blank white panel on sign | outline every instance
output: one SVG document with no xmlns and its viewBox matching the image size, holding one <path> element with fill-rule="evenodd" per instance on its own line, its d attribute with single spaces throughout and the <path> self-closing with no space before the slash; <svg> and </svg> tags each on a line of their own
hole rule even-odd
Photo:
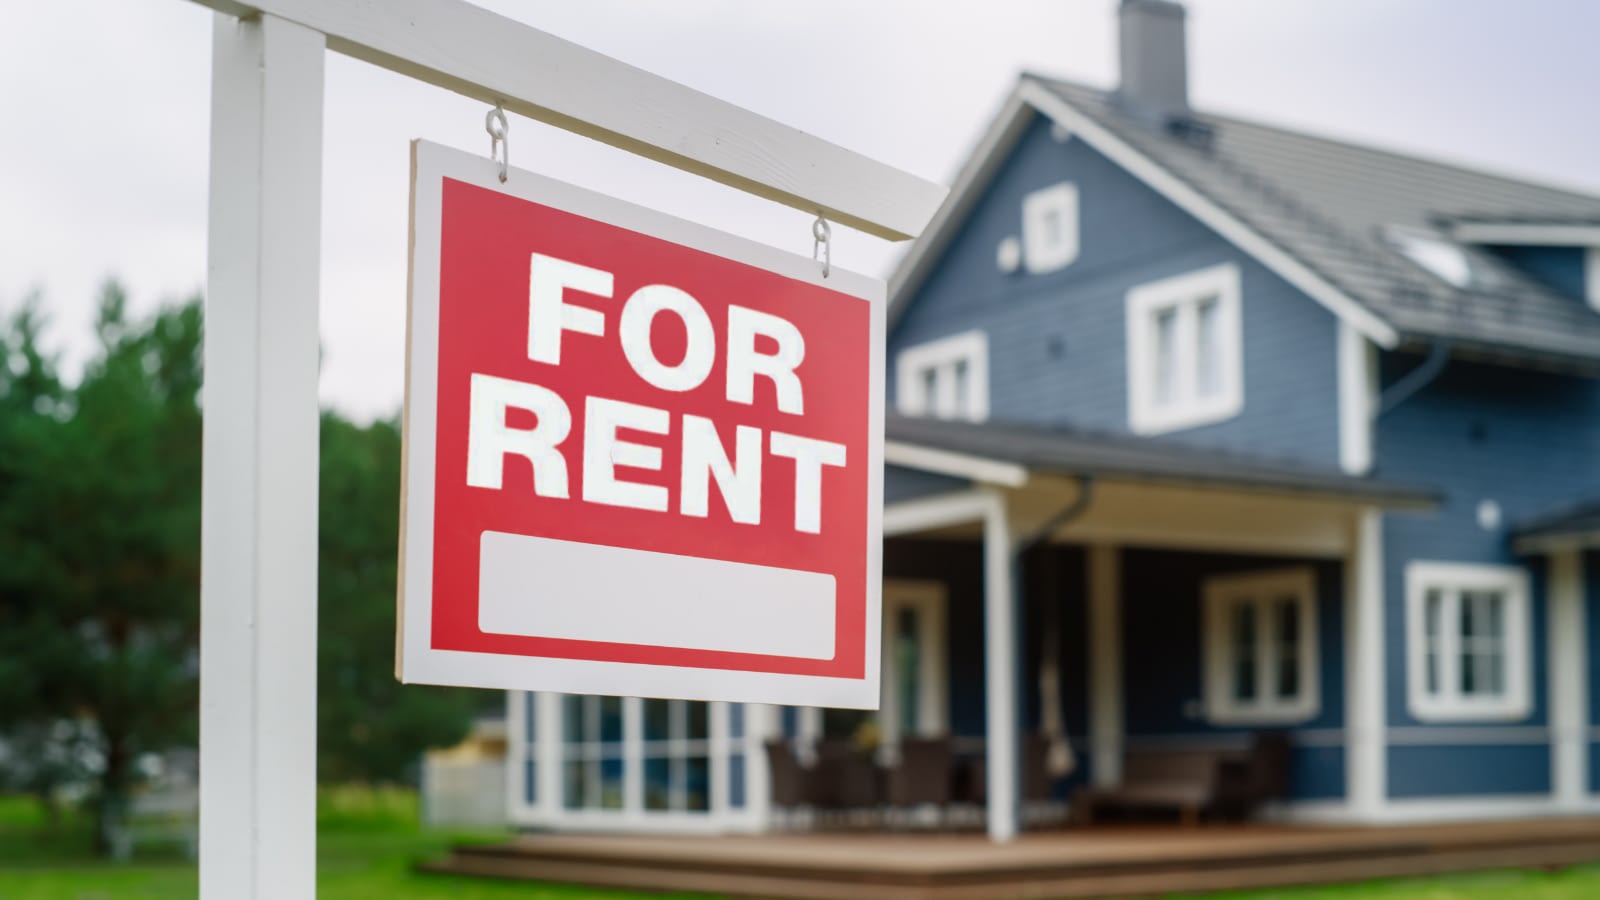
<svg viewBox="0 0 1600 900">
<path fill-rule="evenodd" d="M 479 627 L 489 633 L 819 659 L 834 657 L 836 583 L 833 575 L 489 531 L 484 531 L 480 543 Z"/>
</svg>

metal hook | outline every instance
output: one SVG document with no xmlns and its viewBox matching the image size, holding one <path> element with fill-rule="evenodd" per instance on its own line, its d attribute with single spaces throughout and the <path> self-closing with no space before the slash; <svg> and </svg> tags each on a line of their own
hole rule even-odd
<svg viewBox="0 0 1600 900">
<path fill-rule="evenodd" d="M 820 214 L 813 224 L 812 229 L 814 239 L 813 258 L 820 263 L 822 276 L 828 278 L 831 271 L 831 228 L 829 224 Z"/>
<path fill-rule="evenodd" d="M 497 161 L 500 167 L 499 179 L 504 184 L 508 179 L 509 152 L 508 121 L 500 103 L 486 114 L 485 127 L 491 138 L 491 159 Z"/>
</svg>

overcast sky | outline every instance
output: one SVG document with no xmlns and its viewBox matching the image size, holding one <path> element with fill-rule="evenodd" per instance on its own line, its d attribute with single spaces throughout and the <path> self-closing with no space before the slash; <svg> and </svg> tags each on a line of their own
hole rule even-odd
<svg viewBox="0 0 1600 900">
<path fill-rule="evenodd" d="M 36 288 L 52 321 L 50 338 L 72 370 L 87 352 L 96 290 L 111 275 L 128 285 L 136 311 L 200 291 L 204 280 L 211 13 L 185 0 L 53 0 L 8 4 L 0 41 L 0 312 L 9 312 Z M 1519 173 L 1600 192 L 1600 52 L 1600 3 L 1566 0 L 1190 0 L 1191 89 L 1200 107 Z M 931 179 L 947 182 L 1023 68 L 1110 86 L 1115 82 L 1114 0 L 942 2 L 716 0 L 541 2 L 485 2 L 484 6 Z M 322 298 L 323 400 L 361 418 L 393 413 L 402 396 L 409 140 L 418 137 L 486 153 L 482 105 L 330 53 L 326 78 Z M 809 217 L 512 115 L 512 163 L 801 253 L 810 253 Z M 885 276 L 903 248 L 836 228 L 834 264 Z"/>
</svg>

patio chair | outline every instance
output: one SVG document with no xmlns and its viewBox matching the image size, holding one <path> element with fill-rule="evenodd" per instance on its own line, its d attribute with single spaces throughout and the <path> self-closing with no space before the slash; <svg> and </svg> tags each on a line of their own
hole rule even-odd
<svg viewBox="0 0 1600 900">
<path fill-rule="evenodd" d="M 764 742 L 769 765 L 772 803 L 776 807 L 791 810 L 806 808 L 815 808 L 825 805 L 816 772 L 801 765 L 790 742 L 784 739 L 775 739 Z"/>
<path fill-rule="evenodd" d="M 914 807 L 932 805 L 937 806 L 942 817 L 944 808 L 952 800 L 953 756 L 951 742 L 948 737 L 930 738 L 902 738 L 899 742 L 899 763 L 887 771 L 886 799 L 889 805 L 897 810 L 909 810 Z"/>
<path fill-rule="evenodd" d="M 1200 750 L 1164 750 L 1128 752 L 1124 758 L 1122 784 L 1108 788 L 1083 787 L 1074 795 L 1073 813 L 1081 824 L 1091 824 L 1102 811 L 1141 812 L 1174 811 L 1185 825 L 1197 824 L 1203 815 L 1238 821 L 1253 815 L 1265 801 L 1285 795 L 1289 778 L 1290 746 L 1287 736 L 1279 731 L 1254 734 L 1247 753 Z"/>
<path fill-rule="evenodd" d="M 823 807 L 843 811 L 876 809 L 881 805 L 883 793 L 880 782 L 880 771 L 869 755 L 860 751 L 853 740 L 820 740 L 816 746 L 817 762 L 813 772 L 818 783 L 817 788 Z"/>
</svg>

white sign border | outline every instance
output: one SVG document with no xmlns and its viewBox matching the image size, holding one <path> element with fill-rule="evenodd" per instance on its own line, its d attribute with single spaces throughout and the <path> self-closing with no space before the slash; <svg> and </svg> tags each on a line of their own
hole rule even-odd
<svg viewBox="0 0 1600 900">
<path fill-rule="evenodd" d="M 426 141 L 412 141 L 411 253 L 403 446 L 396 675 L 403 682 L 507 689 L 866 709 L 878 709 L 881 661 L 882 505 L 886 286 L 883 281 L 833 266 L 826 280 L 814 260 L 515 168 L 502 184 L 498 162 Z M 445 177 L 607 223 L 861 299 L 871 304 L 868 456 L 865 674 L 862 679 L 523 656 L 435 649 L 431 646 L 442 188 Z"/>
</svg>

